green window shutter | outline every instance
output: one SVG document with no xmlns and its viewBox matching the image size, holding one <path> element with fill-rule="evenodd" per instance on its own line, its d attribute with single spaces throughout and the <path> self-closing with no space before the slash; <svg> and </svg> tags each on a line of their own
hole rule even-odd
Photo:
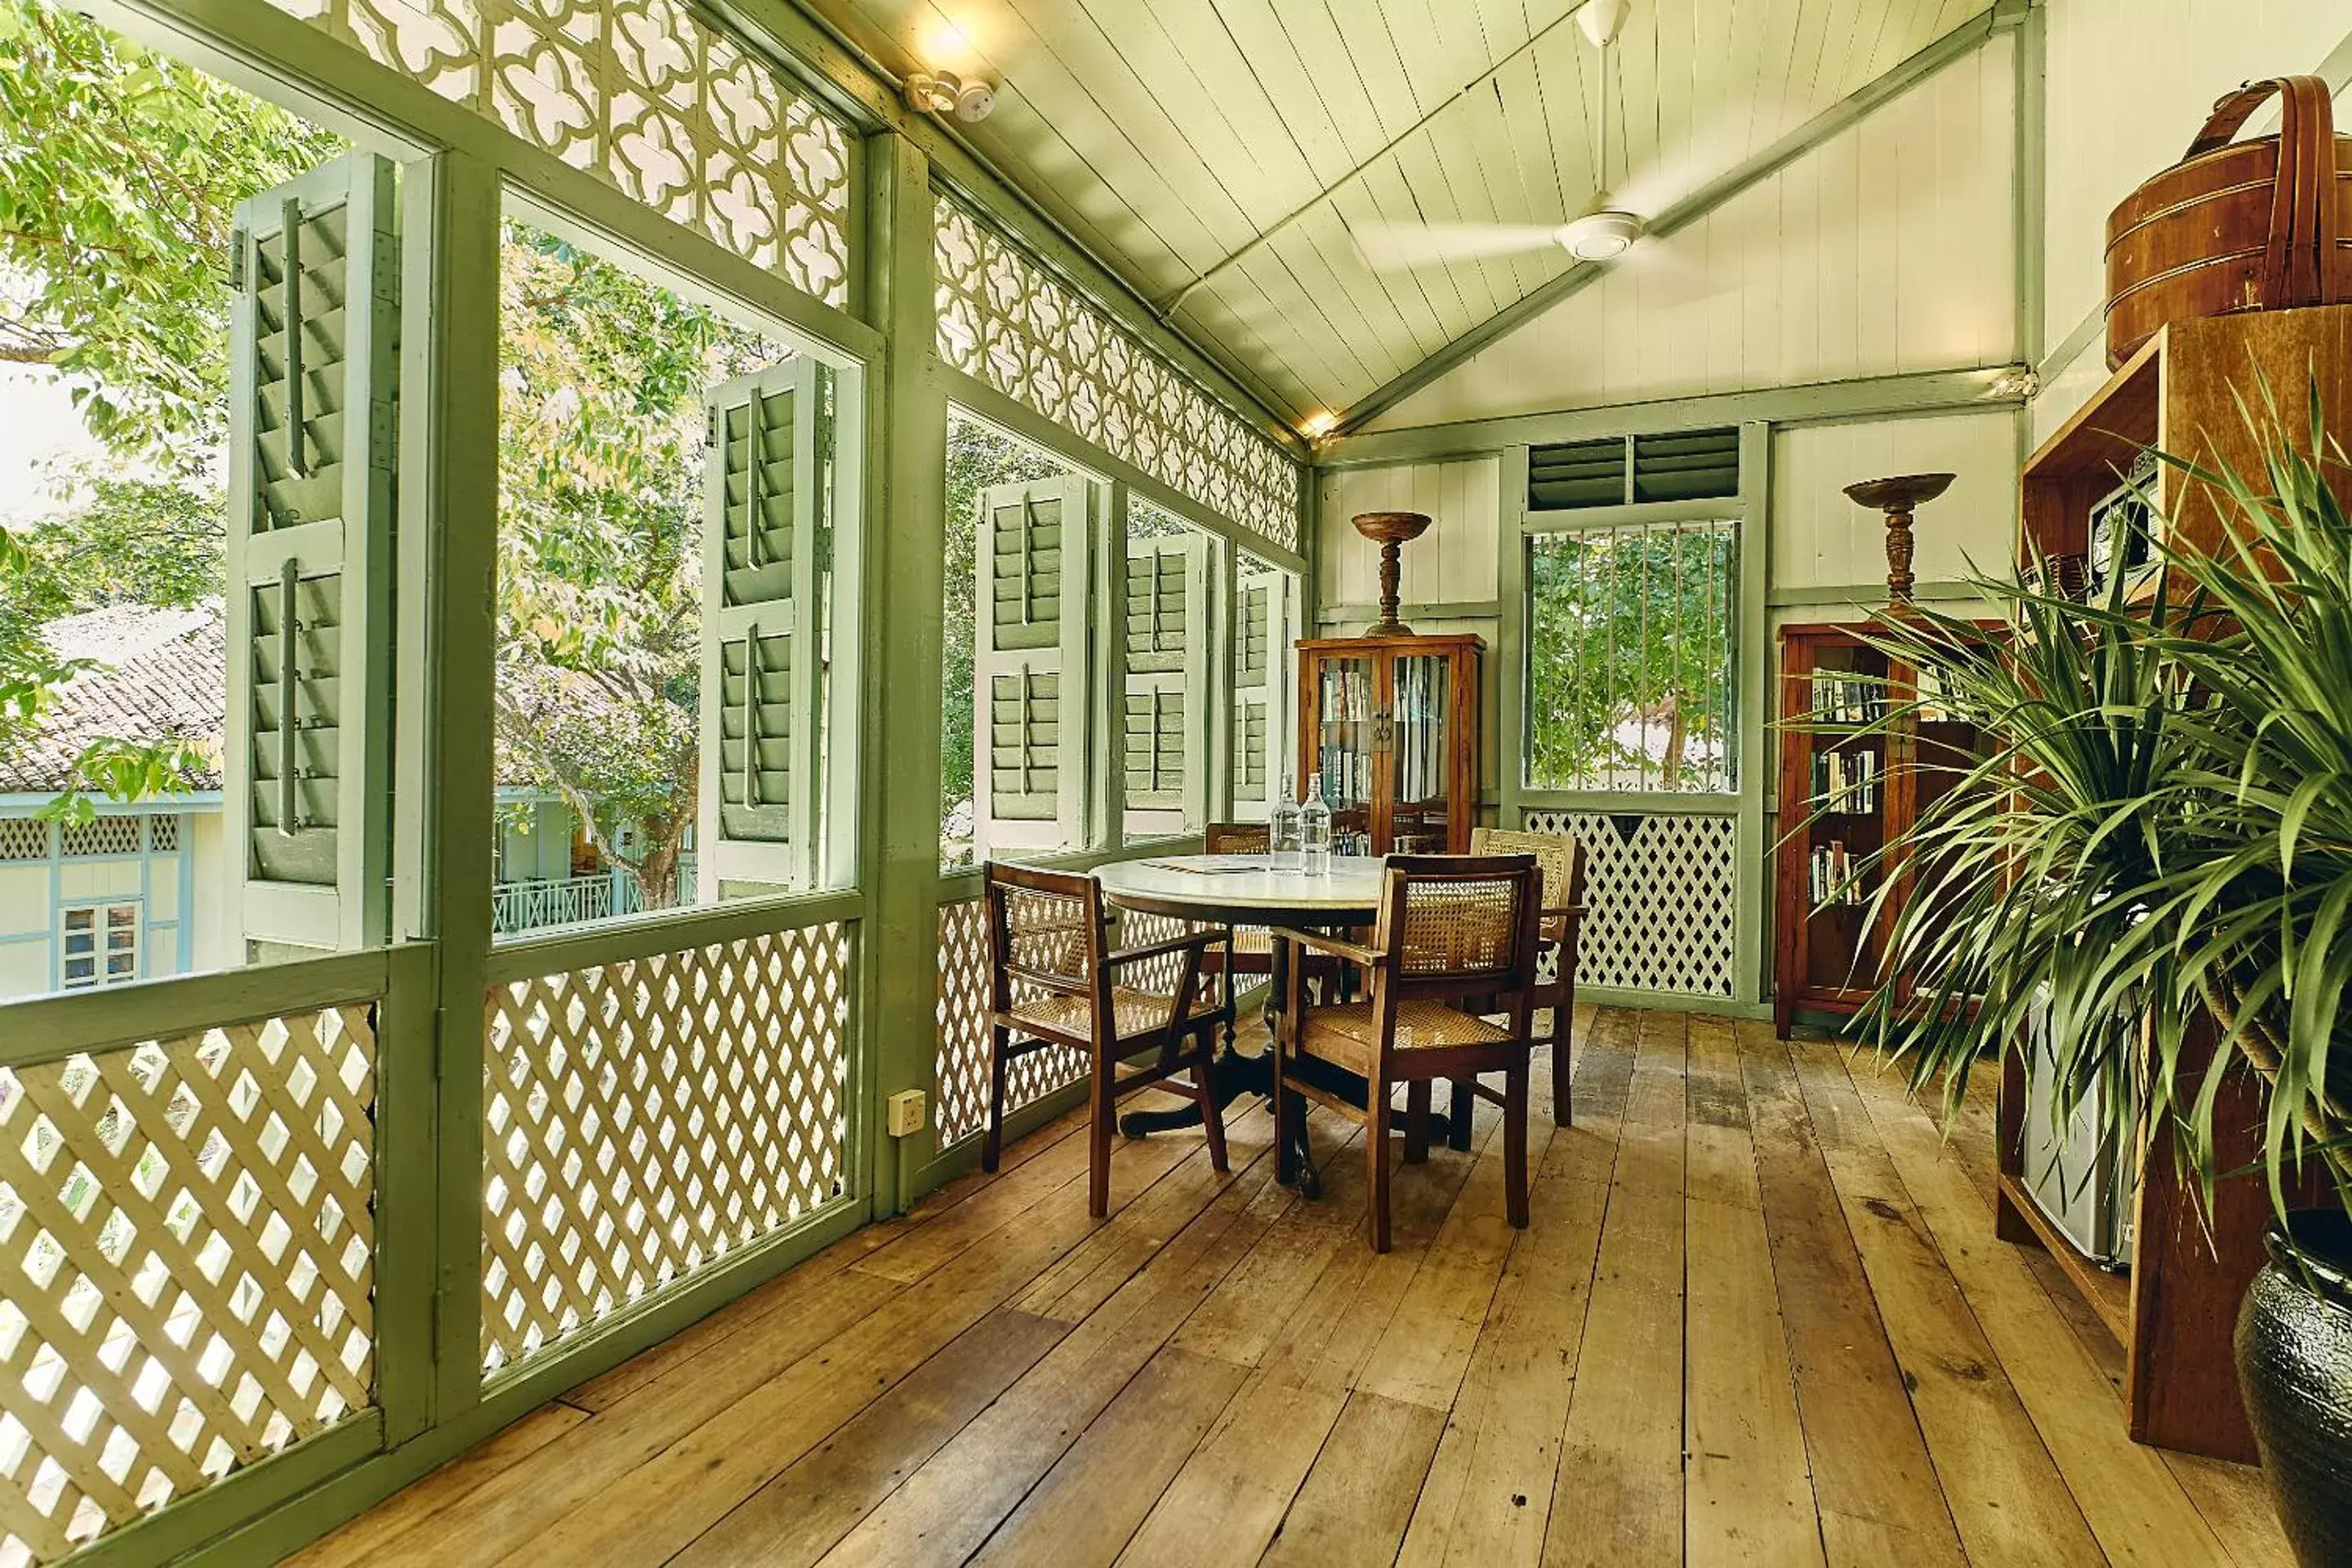
<svg viewBox="0 0 2352 1568">
<path fill-rule="evenodd" d="M 805 355 L 721 384 L 707 393 L 701 696 L 697 865 L 700 896 L 714 901 L 723 882 L 795 889 L 814 884 L 820 836 L 818 764 L 823 730 L 824 605 L 819 584 L 830 520 L 829 368 Z"/>
<path fill-rule="evenodd" d="M 1129 831 L 1180 832 L 1205 816 L 1199 795 L 1208 772 L 1205 741 L 1187 721 L 1187 701 L 1207 692 L 1209 540 L 1189 532 L 1129 540 L 1125 571 L 1123 732 L 1122 750 L 1126 810 L 1181 814 L 1163 821 L 1129 822 Z"/>
<path fill-rule="evenodd" d="M 977 853 L 983 858 L 996 850 L 1076 846 L 1085 842 L 1087 812 L 1088 593 L 1095 490 L 1085 479 L 1067 478 L 994 488 L 983 492 L 975 566 L 975 823 Z"/>
<path fill-rule="evenodd" d="M 224 764 L 232 926 L 249 944 L 355 947 L 385 938 L 394 608 L 394 471 L 400 289 L 394 164 L 371 153 L 352 153 L 239 205 L 233 232 L 232 385 L 227 555 L 228 691 Z"/>
<path fill-rule="evenodd" d="M 1292 727 L 1290 700 L 1292 645 L 1297 632 L 1297 579 L 1285 572 L 1265 570 L 1242 574 L 1237 580 L 1234 789 L 1237 814 L 1252 820 L 1264 817 L 1280 782 L 1281 763 Z"/>
</svg>

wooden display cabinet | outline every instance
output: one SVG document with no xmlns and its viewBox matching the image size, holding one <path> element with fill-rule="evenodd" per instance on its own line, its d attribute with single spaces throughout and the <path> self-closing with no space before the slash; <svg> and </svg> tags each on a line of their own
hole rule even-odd
<svg viewBox="0 0 2352 1568">
<path fill-rule="evenodd" d="M 2168 1136 L 2144 1139 L 2135 1205 L 2132 1267 L 2121 1274 L 2104 1272 L 2078 1253 L 2032 1202 L 2021 1147 L 2027 1078 L 2022 1052 L 2011 1049 L 2002 1062 L 1995 1226 L 2002 1238 L 2045 1246 L 2125 1346 L 2127 1428 L 2138 1441 L 2249 1463 L 2256 1457 L 2236 1382 L 2231 1336 L 2241 1298 L 2262 1262 L 2271 1205 L 2258 1175 L 2225 1179 L 2217 1185 L 2209 1230 Z M 2160 331 L 2031 457 L 2021 473 L 2018 564 L 2088 555 L 2092 511 L 2150 447 L 2214 468 L 2225 464 L 2266 489 L 2261 452 L 2237 402 L 2261 409 L 2257 371 L 2267 379 L 2288 432 L 2307 438 L 2309 397 L 2315 379 L 2325 416 L 2337 431 L 2352 419 L 2352 306 L 2326 306 L 2173 322 Z M 2158 465 L 2154 480 L 2156 526 L 2172 539 L 2209 548 L 2221 541 L 2221 518 L 2206 489 L 2171 465 Z M 2213 1119 L 2221 1169 L 2241 1169 L 2259 1160 L 2260 1092 L 2242 1070 L 2221 1085 Z M 2216 1047 L 2212 1024 L 2198 1018 L 2183 1047 L 2184 1092 L 2192 1093 Z M 2159 577 L 2152 570 L 2128 584 L 2134 601 L 2152 599 Z M 2339 499 L 2352 499 L 2352 475 L 2330 463 L 2328 479 Z"/>
<path fill-rule="evenodd" d="M 1774 938 L 1776 1031 L 1787 1039 L 1798 1008 L 1851 1016 L 1879 985 L 1885 961 L 1885 931 L 1869 918 L 1881 868 L 1864 865 L 1888 843 L 1898 841 L 1958 776 L 1978 747 L 1977 731 L 1955 721 L 1907 721 L 1891 732 L 1862 734 L 1886 705 L 1907 707 L 1916 691 L 1916 674 L 1864 641 L 1861 625 L 1810 624 L 1781 630 L 1780 757 Z"/>
<path fill-rule="evenodd" d="M 1335 854 L 1466 853 L 1475 813 L 1479 749 L 1478 722 L 1481 639 L 1475 636 L 1408 636 L 1310 640 L 1298 642 L 1300 731 L 1295 793 L 1303 793 L 1307 776 L 1320 773 L 1334 821 Z"/>
</svg>

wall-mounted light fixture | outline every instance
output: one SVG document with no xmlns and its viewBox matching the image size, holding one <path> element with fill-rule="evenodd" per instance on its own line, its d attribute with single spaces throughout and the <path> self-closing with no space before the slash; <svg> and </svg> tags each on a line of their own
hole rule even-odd
<svg viewBox="0 0 2352 1568">
<path fill-rule="evenodd" d="M 906 77 L 903 90 L 908 106 L 917 111 L 950 117 L 962 123 L 976 123 L 986 119 L 996 106 L 996 90 L 990 83 L 977 79 L 967 81 L 944 69 L 935 73 L 917 72 Z"/>
</svg>

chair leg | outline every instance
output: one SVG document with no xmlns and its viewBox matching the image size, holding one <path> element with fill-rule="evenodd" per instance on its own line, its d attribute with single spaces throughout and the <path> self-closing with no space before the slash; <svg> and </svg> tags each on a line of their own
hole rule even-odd
<svg viewBox="0 0 2352 1568">
<path fill-rule="evenodd" d="M 1427 1079 L 1412 1079 L 1408 1086 L 1403 1159 L 1406 1163 L 1424 1163 L 1428 1157 L 1430 1123 L 1432 1102 L 1432 1082 Z"/>
<path fill-rule="evenodd" d="M 1450 1147 L 1458 1152 L 1466 1152 L 1471 1148 L 1474 1109 L 1473 1079 L 1461 1079 L 1452 1084 L 1449 1115 L 1448 1142 Z"/>
<path fill-rule="evenodd" d="M 1530 1067 L 1525 1061 L 1507 1069 L 1504 1109 L 1505 1171 L 1507 1213 L 1509 1224 L 1516 1228 L 1527 1228 L 1528 1222 L 1528 1151 Z"/>
<path fill-rule="evenodd" d="M 982 1170 L 991 1173 L 998 1171 L 1002 1152 L 1002 1131 L 1010 1040 L 1009 1030 L 996 1026 L 992 1030 L 988 1102 L 982 1154 Z"/>
<path fill-rule="evenodd" d="M 1114 1087 L 1117 1062 L 1099 1047 L 1094 1056 L 1089 1130 L 1089 1215 L 1099 1219 L 1107 1216 L 1109 1184 L 1109 1170 L 1113 1129 L 1116 1121 Z"/>
<path fill-rule="evenodd" d="M 1555 995 L 1549 1033 L 1552 1113 L 1555 1127 L 1567 1127 L 1572 1124 L 1571 1009 L 1561 995 Z"/>
<path fill-rule="evenodd" d="M 1375 1253 L 1386 1253 L 1391 1249 L 1389 1147 L 1391 1085 L 1376 1079 L 1369 1086 L 1365 1131 L 1368 1185 L 1368 1226 L 1371 1247 Z"/>
<path fill-rule="evenodd" d="M 1194 1097 L 1202 1113 L 1204 1136 L 1213 1171 L 1222 1173 L 1230 1170 L 1224 1126 L 1213 1087 L 1212 1063 L 1214 1051 L 1213 1032 L 1204 1034 L 1200 1037 L 1198 1053 L 1192 1069 Z"/>
</svg>

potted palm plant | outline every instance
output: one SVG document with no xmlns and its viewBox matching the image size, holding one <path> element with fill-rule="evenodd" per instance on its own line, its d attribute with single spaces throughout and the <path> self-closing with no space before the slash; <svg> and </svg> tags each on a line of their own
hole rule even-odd
<svg viewBox="0 0 2352 1568">
<path fill-rule="evenodd" d="M 2087 605 L 2035 585 L 2053 574 L 1975 582 L 2005 633 L 1912 606 L 1880 616 L 1869 636 L 1892 659 L 1919 669 L 1937 706 L 1988 738 L 1973 753 L 1916 762 L 1957 773 L 1913 827 L 1861 869 L 1875 889 L 1870 915 L 1887 932 L 1885 975 L 1860 1024 L 1905 1066 L 1915 1092 L 1939 1088 L 1950 1114 L 1976 1066 L 2022 1039 L 2029 1008 L 2049 1007 L 2051 1113 L 2063 1122 L 2087 1105 L 2104 1139 L 2131 1140 L 2142 1119 L 2171 1138 L 2209 1197 L 2216 1179 L 2215 1092 L 2227 1073 L 2254 1073 L 2264 1107 L 2261 1163 L 2277 1215 L 2266 1267 L 2247 1295 L 2236 1336 L 2241 1382 L 2281 1519 L 2305 1563 L 2352 1563 L 2352 1008 L 2341 1005 L 2352 977 L 2352 520 L 2323 480 L 2347 460 L 2326 436 L 2315 397 L 2308 428 L 2291 433 L 2265 394 L 2250 416 L 2266 459 L 2259 478 L 2179 464 L 2230 524 L 2210 551 L 2157 545 L 2165 572 L 2152 604 L 2128 601 L 2122 571 Z M 2217 1053 L 2205 1071 L 2184 1067 L 2183 1042 L 2201 1013 L 2215 1024 Z M 1877 725 L 1891 736 L 1918 716 L 1916 705 L 1892 704 Z M 2294 1213 L 2289 1195 L 2315 1189 L 2333 1194 L 2328 1206 Z"/>
</svg>

